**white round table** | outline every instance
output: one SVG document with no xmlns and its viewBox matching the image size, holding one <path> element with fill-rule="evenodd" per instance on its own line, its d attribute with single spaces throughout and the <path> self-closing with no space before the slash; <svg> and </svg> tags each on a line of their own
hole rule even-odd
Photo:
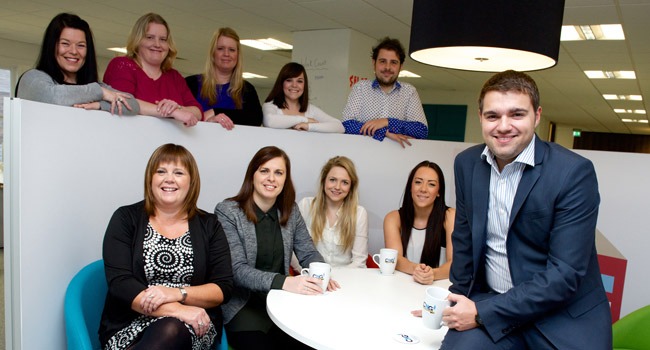
<svg viewBox="0 0 650 350">
<path fill-rule="evenodd" d="M 421 319 L 411 315 L 410 311 L 421 309 L 426 286 L 414 282 L 411 276 L 397 271 L 392 275 L 385 276 L 380 274 L 379 269 L 334 268 L 331 276 L 342 286 L 339 290 L 316 296 L 301 295 L 280 290 L 271 290 L 267 298 L 267 312 L 276 325 L 291 336 L 308 345 L 317 349 L 439 349 L 442 340 L 447 331 L 446 327 L 434 330 L 424 327 Z M 448 288 L 450 284 L 449 280 L 435 281 L 434 286 Z M 406 338 L 417 339 L 409 344 L 396 340 Z"/>
</svg>

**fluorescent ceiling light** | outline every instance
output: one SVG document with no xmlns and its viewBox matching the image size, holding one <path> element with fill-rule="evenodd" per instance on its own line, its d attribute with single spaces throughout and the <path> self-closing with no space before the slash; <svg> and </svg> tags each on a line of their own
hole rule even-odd
<svg viewBox="0 0 650 350">
<path fill-rule="evenodd" d="M 604 38 L 599 40 L 624 40 L 625 36 L 621 25 L 619 24 L 613 24 L 609 25 L 600 25 L 600 29 Z"/>
<path fill-rule="evenodd" d="M 422 77 L 418 75 L 407 70 L 401 70 L 398 76 L 398 77 L 405 78 L 419 78 Z"/>
<path fill-rule="evenodd" d="M 242 75 L 244 79 L 259 78 L 268 78 L 268 77 L 252 73 L 248 72 L 244 72 Z"/>
<path fill-rule="evenodd" d="M 609 100 L 617 100 L 638 101 L 642 101 L 642 96 L 640 95 L 627 95 L 607 94 L 603 94 L 604 99 Z"/>
<path fill-rule="evenodd" d="M 614 71 L 615 77 L 618 79 L 636 79 L 635 72 L 633 71 Z"/>
<path fill-rule="evenodd" d="M 620 120 L 627 123 L 641 123 L 648 124 L 648 120 L 646 119 L 638 119 L 640 120 L 634 119 L 629 119 L 625 118 Z"/>
<path fill-rule="evenodd" d="M 635 72 L 633 71 L 606 71 L 591 70 L 583 72 L 591 79 L 636 79 Z"/>
<path fill-rule="evenodd" d="M 261 50 L 292 50 L 293 46 L 289 44 L 282 42 L 272 38 L 265 39 L 251 39 L 241 40 L 241 44 Z"/>
<path fill-rule="evenodd" d="M 582 25 L 578 27 L 584 36 L 585 40 L 596 40 L 596 37 L 593 31 L 589 25 Z"/>
<path fill-rule="evenodd" d="M 614 109 L 615 114 L 616 113 L 623 114 L 646 114 L 646 110 L 642 109 Z"/>
<path fill-rule="evenodd" d="M 583 40 L 581 36 L 580 35 L 579 30 L 577 26 L 569 25 L 563 25 L 561 31 L 561 41 L 576 41 Z"/>
<path fill-rule="evenodd" d="M 124 54 L 128 53 L 126 47 L 111 47 L 113 48 L 108 48 L 109 51 L 112 51 Z"/>
<path fill-rule="evenodd" d="M 561 35 L 561 41 L 570 41 L 593 40 L 624 40 L 625 38 L 621 24 L 595 24 L 593 25 L 568 25 L 562 26 Z"/>
</svg>

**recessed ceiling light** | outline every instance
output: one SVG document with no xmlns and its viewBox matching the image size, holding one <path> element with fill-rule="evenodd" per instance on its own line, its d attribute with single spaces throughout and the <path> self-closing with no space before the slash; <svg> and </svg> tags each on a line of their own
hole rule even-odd
<svg viewBox="0 0 650 350">
<path fill-rule="evenodd" d="M 398 76 L 398 77 L 405 78 L 419 78 L 422 77 L 418 75 L 407 70 L 401 70 Z"/>
<path fill-rule="evenodd" d="M 646 110 L 642 109 L 614 109 L 615 114 L 616 113 L 623 114 L 633 114 L 631 113 L 638 114 L 646 114 Z"/>
<path fill-rule="evenodd" d="M 642 96 L 640 95 L 627 95 L 607 94 L 603 94 L 603 98 L 607 100 L 617 100 L 638 101 L 642 101 Z"/>
<path fill-rule="evenodd" d="M 641 123 L 648 124 L 648 120 L 646 119 L 630 119 L 625 118 L 621 119 L 622 122 L 631 123 Z"/>
<path fill-rule="evenodd" d="M 568 25 L 562 26 L 561 35 L 561 41 L 570 41 L 593 40 L 624 40 L 625 38 L 621 24 L 595 24 L 593 25 Z"/>
<path fill-rule="evenodd" d="M 242 75 L 244 79 L 259 78 L 268 78 L 268 77 L 252 73 L 248 72 L 244 72 Z"/>
<path fill-rule="evenodd" d="M 112 51 L 124 54 L 128 53 L 126 47 L 111 47 L 113 48 L 108 48 L 109 51 Z"/>
<path fill-rule="evenodd" d="M 635 71 L 605 71 L 593 70 L 583 71 L 591 79 L 636 79 Z"/>
<path fill-rule="evenodd" d="M 293 46 L 289 44 L 282 42 L 272 38 L 265 39 L 252 39 L 240 40 L 241 44 L 247 46 L 255 48 L 261 50 L 292 50 Z"/>
</svg>

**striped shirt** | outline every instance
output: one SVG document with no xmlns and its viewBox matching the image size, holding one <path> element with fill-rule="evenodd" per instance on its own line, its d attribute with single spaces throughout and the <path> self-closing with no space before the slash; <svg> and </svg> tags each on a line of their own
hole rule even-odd
<svg viewBox="0 0 650 350">
<path fill-rule="evenodd" d="M 418 139 L 426 139 L 428 134 L 427 120 L 418 94 L 415 88 L 410 84 L 396 81 L 391 91 L 385 94 L 378 81 L 374 80 L 361 80 L 354 85 L 348 97 L 347 103 L 343 112 L 343 124 L 346 134 L 359 134 L 362 127 L 367 121 L 383 118 L 388 118 L 388 126 L 377 130 L 372 137 L 377 140 L 383 141 L 387 131 L 396 134 L 406 135 Z"/>
<path fill-rule="evenodd" d="M 487 282 L 491 289 L 501 294 L 512 288 L 513 284 L 509 267 L 506 242 L 509 229 L 510 216 L 515 195 L 526 165 L 534 167 L 534 149 L 535 135 L 533 138 L 527 147 L 518 155 L 514 161 L 506 165 L 500 173 L 494 154 L 486 146 L 481 156 L 491 167 L 486 246 L 487 244 L 486 261 L 486 276 Z"/>
</svg>

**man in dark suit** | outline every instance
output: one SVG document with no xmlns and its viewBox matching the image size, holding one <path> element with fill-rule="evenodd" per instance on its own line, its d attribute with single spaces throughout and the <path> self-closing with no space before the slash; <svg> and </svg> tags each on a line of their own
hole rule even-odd
<svg viewBox="0 0 650 350">
<path fill-rule="evenodd" d="M 539 92 L 533 79 L 525 73 L 506 71 L 495 75 L 484 84 L 479 100 L 479 117 L 485 144 L 472 147 L 458 155 L 455 161 L 456 216 L 453 240 L 453 261 L 450 273 L 452 306 L 443 311 L 443 320 L 450 327 L 441 349 L 612 349 L 611 316 L 600 274 L 595 246 L 595 230 L 600 199 L 595 171 L 590 161 L 560 146 L 537 139 L 534 131 L 540 120 Z"/>
</svg>

